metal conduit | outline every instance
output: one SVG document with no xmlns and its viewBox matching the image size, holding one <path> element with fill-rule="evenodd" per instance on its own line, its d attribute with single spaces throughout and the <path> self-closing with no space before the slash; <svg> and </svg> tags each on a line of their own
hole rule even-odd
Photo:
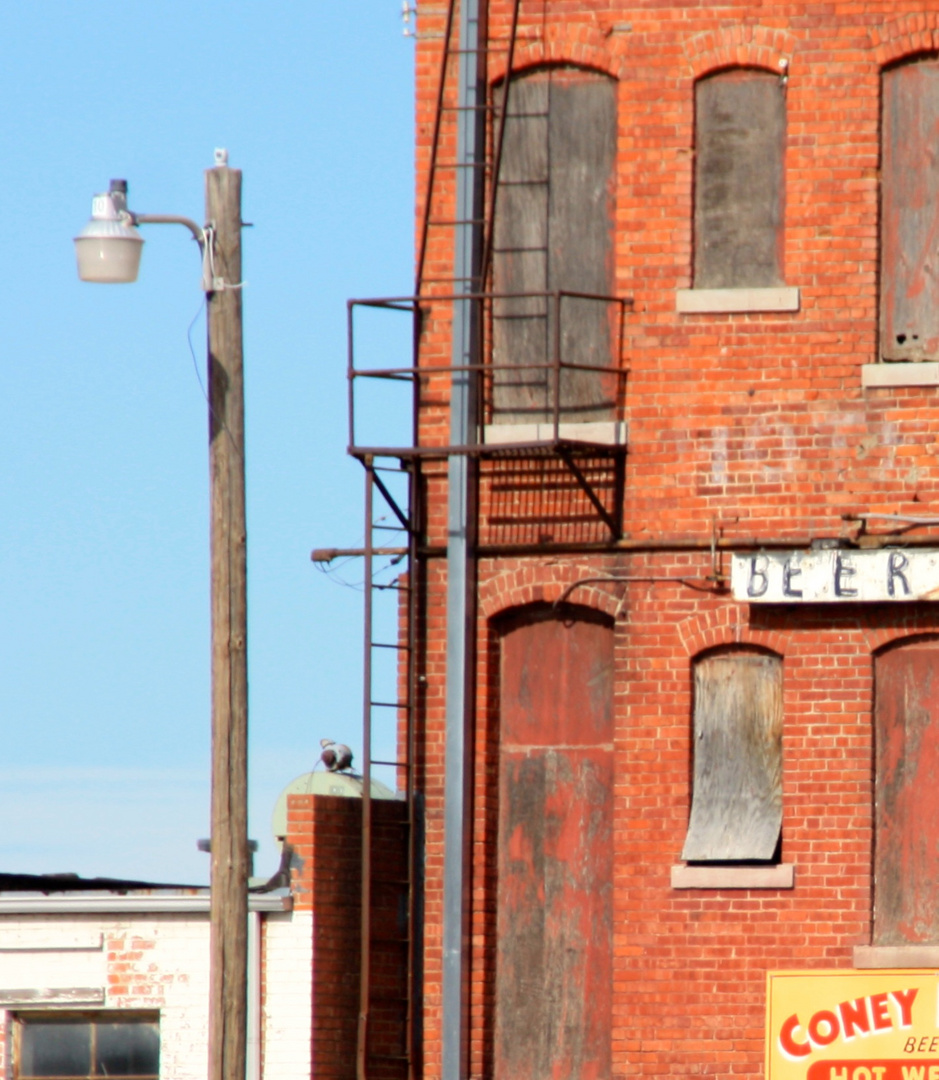
<svg viewBox="0 0 939 1080">
<path fill-rule="evenodd" d="M 460 1080 L 465 1075 L 468 1044 L 467 996 L 465 992 L 468 927 L 468 908 L 473 690 L 473 654 L 475 490 L 476 461 L 457 453 L 448 458 L 448 509 L 445 726 L 445 771 L 442 1013 L 442 1080 Z M 456 194 L 456 222 L 454 228 L 454 277 L 456 285 L 452 317 L 452 367 L 451 400 L 450 442 L 454 447 L 476 442 L 478 374 L 469 369 L 478 363 L 479 305 L 469 295 L 483 287 L 479 279 L 482 243 L 483 190 L 482 169 L 470 167 L 485 160 L 485 111 L 476 107 L 485 101 L 481 47 L 480 0 L 460 0 Z"/>
</svg>

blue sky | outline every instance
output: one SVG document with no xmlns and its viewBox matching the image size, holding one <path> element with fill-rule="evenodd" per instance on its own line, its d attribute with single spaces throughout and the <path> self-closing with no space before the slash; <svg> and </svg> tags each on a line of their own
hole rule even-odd
<svg viewBox="0 0 939 1080">
<path fill-rule="evenodd" d="M 117 176 L 128 179 L 133 210 L 203 218 L 203 174 L 220 146 L 243 172 L 244 274 L 249 584 L 250 834 L 261 842 L 256 872 L 274 871 L 269 817 L 279 790 L 315 764 L 322 735 L 361 744 L 361 566 L 351 562 L 327 578 L 308 559 L 313 547 L 359 545 L 363 535 L 361 467 L 345 455 L 345 299 L 411 292 L 413 254 L 413 40 L 403 37 L 399 0 L 215 2 L 131 0 L 116 7 L 72 0 L 0 7 L 0 203 L 3 207 L 0 321 L 0 870 L 206 881 L 209 861 L 195 846 L 209 830 L 209 626 L 207 420 L 203 393 L 205 333 L 196 249 L 184 228 L 148 225 L 139 282 L 129 286 L 96 286 L 77 281 L 71 240 L 87 219 L 92 195 Z M 368 326 L 374 362 L 407 363 L 406 326 Z M 376 400 L 370 418 L 386 435 L 401 417 Z"/>
</svg>

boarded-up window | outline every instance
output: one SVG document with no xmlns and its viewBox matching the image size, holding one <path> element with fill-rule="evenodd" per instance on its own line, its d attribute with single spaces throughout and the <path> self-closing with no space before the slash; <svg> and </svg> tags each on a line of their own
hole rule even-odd
<svg viewBox="0 0 939 1080">
<path fill-rule="evenodd" d="M 493 303 L 493 356 L 496 366 L 493 420 L 507 422 L 548 420 L 555 388 L 545 366 L 554 356 L 557 313 L 544 294 L 560 289 L 607 296 L 613 293 L 613 183 L 616 146 L 616 83 L 604 76 L 572 68 L 554 68 L 511 79 L 498 182 L 493 253 L 493 286 L 495 293 L 513 296 Z M 611 366 L 612 334 L 619 312 L 604 302 L 567 297 L 561 301 L 559 353 L 563 362 L 597 366 Z M 561 400 L 566 421 L 612 419 L 616 385 L 599 373 L 565 371 L 561 383 Z M 499 365 L 510 365 L 518 370 L 499 371 Z"/>
<path fill-rule="evenodd" d="M 696 288 L 772 287 L 783 284 L 784 160 L 786 128 L 784 80 L 767 72 L 736 70 L 700 79 L 696 86 L 696 127 L 694 283 Z"/>
<path fill-rule="evenodd" d="M 939 944 L 939 722 L 939 641 L 916 642 L 880 654 L 875 660 L 875 740 L 874 945 Z"/>
<path fill-rule="evenodd" d="M 738 651 L 706 656 L 694 665 L 694 759 L 691 815 L 682 858 L 689 861 L 770 861 L 776 856 L 782 822 L 781 769 L 782 709 L 782 666 L 780 658 L 767 654 Z"/>
<path fill-rule="evenodd" d="M 939 60 L 932 58 L 908 63 L 883 73 L 881 291 L 881 353 L 885 360 L 939 360 Z"/>
<path fill-rule="evenodd" d="M 497 927 L 494 1080 L 542 1080 L 549 1077 L 607 1079 L 612 1075 L 613 705 L 613 630 L 610 622 L 582 609 L 563 619 L 549 609 L 524 615 L 503 625 L 501 637 Z"/>
</svg>

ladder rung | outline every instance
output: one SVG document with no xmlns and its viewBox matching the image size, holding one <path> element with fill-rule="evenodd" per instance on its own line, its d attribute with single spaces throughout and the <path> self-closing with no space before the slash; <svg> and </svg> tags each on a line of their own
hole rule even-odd
<svg viewBox="0 0 939 1080">
<path fill-rule="evenodd" d="M 529 112 L 513 113 L 515 112 L 509 114 L 511 119 L 547 119 L 549 115 L 548 113 Z"/>
<path fill-rule="evenodd" d="M 450 112 L 454 113 L 461 112 L 478 112 L 482 111 L 495 112 L 495 106 L 490 104 L 470 105 L 451 105 L 445 104 L 441 106 L 441 113 Z"/>
<path fill-rule="evenodd" d="M 436 219 L 431 219 L 428 223 L 429 225 L 440 226 L 476 225 L 481 225 L 485 223 L 485 219 L 472 219 L 458 220 Z"/>
<path fill-rule="evenodd" d="M 508 45 L 496 46 L 489 45 L 474 49 L 448 49 L 448 55 L 452 56 L 461 55 L 481 55 L 485 53 L 508 53 Z"/>
<path fill-rule="evenodd" d="M 547 248 L 543 246 L 507 246 L 493 249 L 494 253 L 502 254 L 507 253 L 533 253 L 542 252 L 547 253 Z M 547 300 L 552 298 L 548 296 L 535 297 L 529 296 L 503 296 L 495 298 L 493 302 L 507 301 L 527 299 L 536 299 Z"/>
</svg>

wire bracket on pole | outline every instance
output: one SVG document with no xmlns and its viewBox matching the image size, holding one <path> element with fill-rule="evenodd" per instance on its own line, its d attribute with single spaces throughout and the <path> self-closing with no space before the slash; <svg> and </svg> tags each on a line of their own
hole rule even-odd
<svg viewBox="0 0 939 1080">
<path fill-rule="evenodd" d="M 210 222 L 205 225 L 203 232 L 206 241 L 202 244 L 203 260 L 203 289 L 206 293 L 221 292 L 227 290 L 238 290 L 243 288 L 247 282 L 231 283 L 225 282 L 224 278 L 216 274 L 215 267 L 215 224 Z"/>
</svg>

